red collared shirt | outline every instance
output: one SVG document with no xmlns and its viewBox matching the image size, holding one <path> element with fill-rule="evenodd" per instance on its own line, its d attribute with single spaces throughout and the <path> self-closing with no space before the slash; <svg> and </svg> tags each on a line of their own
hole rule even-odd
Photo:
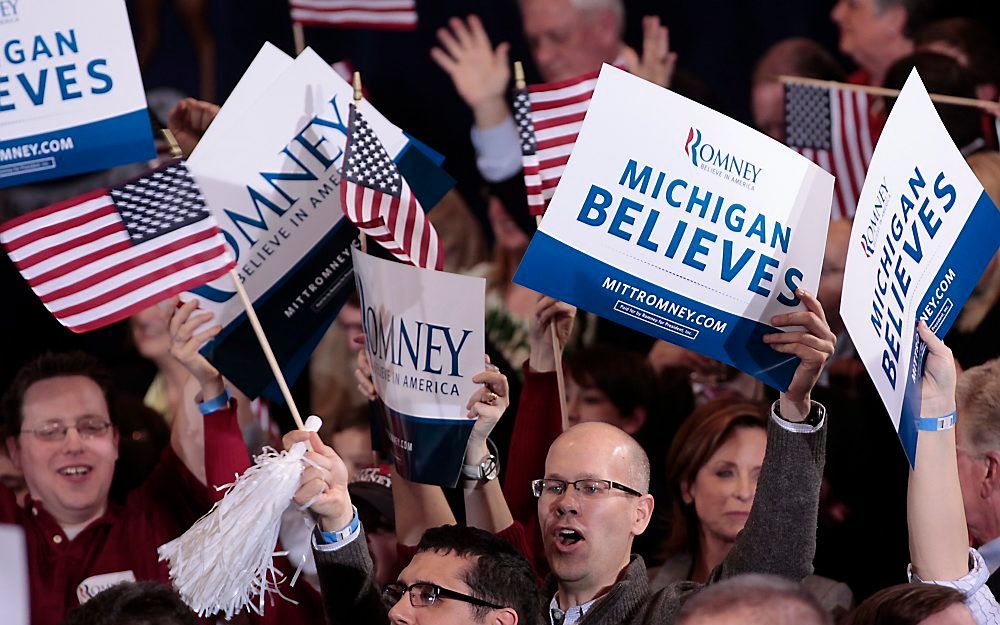
<svg viewBox="0 0 1000 625">
<path fill-rule="evenodd" d="M 0 485 L 0 523 L 18 524 L 25 531 L 29 565 L 31 625 L 59 625 L 68 611 L 106 587 L 122 581 L 158 580 L 169 583 L 167 564 L 158 562 L 157 548 L 180 535 L 208 510 L 219 494 L 201 484 L 168 445 L 151 474 L 143 484 L 130 493 L 123 506 L 110 505 L 105 514 L 90 524 L 71 541 L 64 533 L 54 518 L 36 500 L 23 507 L 18 505 L 12 492 Z M 228 407 L 205 417 L 205 430 L 206 472 L 210 484 L 217 485 L 230 481 L 248 466 L 249 461 L 236 418 L 236 404 L 233 400 Z"/>
</svg>

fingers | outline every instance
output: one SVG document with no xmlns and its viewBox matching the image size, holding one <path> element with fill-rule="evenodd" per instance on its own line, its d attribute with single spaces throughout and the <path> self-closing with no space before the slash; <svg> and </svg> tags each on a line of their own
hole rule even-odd
<svg viewBox="0 0 1000 625">
<path fill-rule="evenodd" d="M 497 47 L 494 54 L 494 62 L 505 68 L 510 68 L 509 56 L 510 44 L 506 42 L 501 42 Z"/>
<path fill-rule="evenodd" d="M 487 391 L 505 398 L 509 396 L 509 384 L 506 376 L 498 371 L 487 370 L 475 375 L 471 380 L 477 384 L 483 384 Z"/>
<path fill-rule="evenodd" d="M 917 331 L 919 336 L 927 346 L 931 354 L 945 357 L 950 360 L 953 358 L 951 349 L 931 330 L 924 320 L 921 319 L 917 325 Z"/>
<path fill-rule="evenodd" d="M 796 294 L 802 301 L 810 312 L 814 313 L 826 322 L 826 316 L 822 305 L 816 297 L 807 291 L 801 288 L 796 290 Z"/>
<path fill-rule="evenodd" d="M 448 54 L 440 48 L 436 47 L 431 49 L 430 54 L 432 58 L 444 71 L 450 75 L 453 75 L 458 69 L 458 63 Z"/>
<path fill-rule="evenodd" d="M 437 32 L 438 39 L 444 49 L 451 58 L 455 60 L 459 59 L 463 54 L 464 50 L 456 37 L 451 30 L 444 28 L 440 28 Z M 458 18 L 454 18 L 451 23 L 453 24 Z"/>
<path fill-rule="evenodd" d="M 765 342 L 773 346 L 784 344 L 800 343 L 810 348 L 828 355 L 832 355 L 836 344 L 807 332 L 779 332 L 765 335 Z"/>
<path fill-rule="evenodd" d="M 475 14 L 468 16 L 467 25 L 471 44 L 477 47 L 491 47 L 490 41 L 481 21 Z"/>
<path fill-rule="evenodd" d="M 179 329 L 188 319 L 192 312 L 198 308 L 200 303 L 196 298 L 182 304 L 179 308 L 175 308 L 168 325 L 171 336 L 176 336 Z"/>
<path fill-rule="evenodd" d="M 457 40 L 460 46 L 468 50 L 475 47 L 476 42 L 471 31 L 472 23 L 473 18 L 469 18 L 468 23 L 457 17 L 453 17 L 449 22 L 454 36 Z"/>
</svg>

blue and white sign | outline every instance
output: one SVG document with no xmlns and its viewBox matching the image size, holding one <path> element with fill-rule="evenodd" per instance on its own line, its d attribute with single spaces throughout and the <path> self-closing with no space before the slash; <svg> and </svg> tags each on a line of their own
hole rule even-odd
<svg viewBox="0 0 1000 625">
<path fill-rule="evenodd" d="M 558 188 L 514 278 L 515 282 L 650 335 L 729 363 L 778 389 L 787 389 L 799 359 L 780 354 L 761 341 L 764 334 L 779 331 L 767 323 L 771 316 L 804 308 L 794 293 L 799 286 L 815 294 L 819 278 L 832 197 L 833 178 L 810 161 L 764 135 L 703 106 L 606 64 L 601 72 L 584 124 Z"/>
<path fill-rule="evenodd" d="M 0 189 L 154 158 L 155 150 L 144 92 L 124 0 L 0 0 Z"/>
<path fill-rule="evenodd" d="M 350 246 L 357 237 L 357 229 L 344 217 L 339 196 L 340 171 L 353 89 L 310 48 L 294 60 L 270 44 L 264 45 L 187 162 L 237 264 L 234 270 L 248 292 L 286 378 L 294 379 L 306 365 L 308 358 L 353 288 Z M 229 275 L 193 291 L 225 329 L 202 350 L 227 378 L 249 396 L 279 397 L 262 353 Z M 361 103 L 367 118 L 426 208 L 434 206 L 453 181 L 385 117 L 365 102 Z M 414 163 L 422 175 L 413 177 Z"/>
<path fill-rule="evenodd" d="M 886 407 L 912 466 L 916 461 L 916 420 L 920 415 L 920 386 L 926 349 L 915 330 L 916 322 L 922 318 L 939 337 L 944 337 L 1000 244 L 1000 214 L 946 131 L 915 69 L 894 105 L 875 150 L 855 216 L 845 272 L 841 314 L 855 346 Z"/>
<path fill-rule="evenodd" d="M 484 369 L 485 337 L 485 280 L 418 268 L 377 258 L 353 249 L 356 280 L 362 311 L 367 350 L 383 419 L 380 429 L 387 433 L 389 451 L 397 470 L 405 478 L 416 482 L 454 487 L 459 476 L 468 440 L 474 421 L 467 418 L 466 403 L 478 387 L 471 379 Z"/>
</svg>

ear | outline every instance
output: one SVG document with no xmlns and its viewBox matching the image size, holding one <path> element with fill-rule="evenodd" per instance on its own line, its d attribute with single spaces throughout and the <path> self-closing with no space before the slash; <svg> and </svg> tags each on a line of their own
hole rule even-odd
<svg viewBox="0 0 1000 625">
<path fill-rule="evenodd" d="M 112 425 L 113 438 L 114 452 L 114 459 L 116 462 L 119 456 L 119 452 L 120 434 L 117 426 Z"/>
<path fill-rule="evenodd" d="M 649 524 L 651 520 L 654 507 L 654 500 L 653 496 L 649 494 L 645 494 L 638 498 L 636 504 L 634 520 L 633 521 L 632 534 L 637 536 L 643 533 Z"/>
<path fill-rule="evenodd" d="M 15 467 L 20 471 L 23 471 L 21 464 L 19 445 L 16 438 L 12 436 L 7 436 L 5 442 L 7 453 Z"/>
<path fill-rule="evenodd" d="M 983 488 L 987 493 L 991 493 L 1000 491 L 1000 454 L 996 451 L 989 451 L 984 454 L 983 460 L 986 464 L 986 472 L 983 478 Z"/>
<path fill-rule="evenodd" d="M 635 408 L 629 416 L 624 421 L 621 429 L 630 435 L 634 435 L 642 429 L 647 419 L 647 412 L 645 408 L 640 406 Z"/>
<path fill-rule="evenodd" d="M 511 608 L 504 608 L 495 612 L 495 616 L 492 620 L 493 625 L 516 625 L 519 621 L 518 616 L 515 610 Z"/>
<path fill-rule="evenodd" d="M 680 490 L 681 496 L 683 503 L 689 505 L 693 503 L 694 499 L 691 487 L 691 483 L 687 481 L 681 481 L 680 486 Z"/>
</svg>

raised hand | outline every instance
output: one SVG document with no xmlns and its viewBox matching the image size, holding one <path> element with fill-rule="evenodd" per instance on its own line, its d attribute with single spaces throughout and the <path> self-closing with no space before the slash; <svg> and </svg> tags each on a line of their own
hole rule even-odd
<svg viewBox="0 0 1000 625">
<path fill-rule="evenodd" d="M 533 371 L 540 372 L 554 371 L 556 364 L 556 356 L 554 352 L 551 335 L 551 327 L 555 325 L 560 351 L 564 348 L 571 335 L 576 312 L 576 308 L 568 304 L 547 296 L 540 296 L 536 304 L 530 321 L 529 336 L 530 351 L 529 365 Z"/>
<path fill-rule="evenodd" d="M 449 28 L 442 28 L 437 31 L 437 37 L 442 46 L 431 49 L 431 56 L 450 76 L 459 95 L 473 110 L 477 127 L 484 128 L 495 126 L 508 117 L 509 113 L 504 96 L 510 77 L 510 70 L 508 56 L 509 44 L 501 43 L 494 50 L 478 16 L 472 15 L 465 20 L 455 17 L 449 21 Z"/>
<path fill-rule="evenodd" d="M 626 67 L 631 73 L 663 87 L 670 88 L 677 60 L 677 54 L 670 51 L 669 42 L 669 32 L 666 26 L 662 26 L 659 16 L 644 16 L 643 21 L 643 45 L 641 58 L 632 48 L 625 48 Z"/>
<path fill-rule="evenodd" d="M 283 436 L 283 445 L 286 450 L 299 442 L 307 442 L 313 450 L 305 453 L 304 459 L 307 465 L 302 474 L 299 487 L 293 499 L 298 506 L 307 506 L 317 516 L 322 530 L 332 532 L 339 531 L 348 526 L 353 518 L 353 509 L 348 489 L 348 472 L 345 464 L 332 448 L 326 445 L 316 433 L 299 430 L 294 430 Z"/>
<path fill-rule="evenodd" d="M 474 426 L 467 447 L 466 464 L 478 464 L 488 452 L 486 440 L 510 404 L 508 379 L 494 366 L 487 362 L 487 369 L 473 377 L 472 382 L 484 385 L 475 391 L 467 404 L 467 418 L 479 418 Z"/>
<path fill-rule="evenodd" d="M 179 361 L 201 385 L 203 401 L 207 401 L 222 394 L 225 389 L 222 377 L 217 369 L 198 351 L 204 343 L 217 335 L 222 329 L 221 325 L 215 325 L 200 332 L 195 332 L 214 317 L 212 312 L 193 313 L 199 308 L 199 300 L 193 299 L 181 305 L 179 298 L 175 297 L 169 301 L 172 312 L 168 326 L 171 339 L 171 355 Z"/>
<path fill-rule="evenodd" d="M 807 310 L 772 316 L 771 323 L 774 327 L 802 326 L 805 330 L 768 334 L 764 336 L 764 342 L 770 345 L 776 351 L 797 356 L 801 361 L 786 392 L 782 393 L 780 408 L 782 417 L 791 421 L 801 421 L 807 417 L 811 408 L 811 391 L 818 380 L 826 361 L 834 352 L 836 337 L 829 328 L 822 306 L 815 297 L 802 289 L 797 289 L 796 294 L 806 306 Z"/>
<path fill-rule="evenodd" d="M 178 103 L 170 113 L 168 121 L 168 128 L 174 136 L 186 157 L 190 156 L 197 144 L 219 112 L 220 106 L 211 103 L 190 98 L 185 98 Z"/>
<path fill-rule="evenodd" d="M 929 329 L 922 319 L 917 326 L 918 335 L 928 348 L 921 388 L 921 416 L 931 418 L 942 417 L 954 411 L 956 406 L 956 395 L 957 375 L 955 362 L 951 349 Z"/>
</svg>

